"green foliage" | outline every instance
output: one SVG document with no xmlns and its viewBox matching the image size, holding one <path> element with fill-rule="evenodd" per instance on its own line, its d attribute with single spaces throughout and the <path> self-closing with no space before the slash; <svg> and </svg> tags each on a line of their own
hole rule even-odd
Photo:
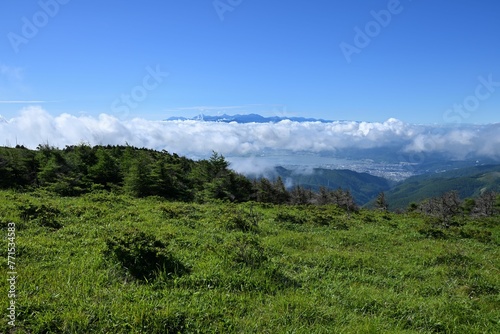
<svg viewBox="0 0 500 334">
<path fill-rule="evenodd" d="M 256 268 L 263 264 L 267 259 L 265 252 L 265 250 L 257 236 L 250 234 L 237 234 L 224 245 L 225 252 L 232 263 L 236 265 L 243 264 L 251 267 Z"/>
<path fill-rule="evenodd" d="M 276 216 L 275 220 L 280 223 L 301 224 L 303 224 L 307 222 L 307 220 L 305 216 L 299 212 L 295 212 L 288 210 L 286 211 L 279 211 Z"/>
<path fill-rule="evenodd" d="M 124 189 L 126 193 L 132 196 L 137 197 L 145 197 L 151 195 L 151 189 L 153 185 L 152 181 L 150 177 L 151 169 L 151 163 L 146 156 L 142 156 L 135 159 L 131 161 L 129 169 L 126 173 L 124 181 Z"/>
<path fill-rule="evenodd" d="M 108 151 L 102 147 L 98 147 L 93 156 L 85 157 L 81 159 L 82 164 L 87 166 L 88 172 L 88 176 L 94 183 L 102 185 L 107 189 L 111 188 L 110 184 L 118 184 L 122 181 L 121 176 L 121 172 L 120 167 L 116 159 L 110 155 Z M 90 155 L 90 152 L 86 152 L 85 151 L 86 155 Z M 96 163 L 94 164 L 94 160 Z"/>
<path fill-rule="evenodd" d="M 376 203 L 376 208 L 383 211 L 388 211 L 389 206 L 385 197 L 385 193 L 383 192 L 382 192 L 377 196 Z"/>
<path fill-rule="evenodd" d="M 58 209 L 45 204 L 39 204 L 32 202 L 26 202 L 18 205 L 18 210 L 21 218 L 27 222 L 32 222 L 40 226 L 58 229 L 63 226 L 57 221 L 58 214 L 59 216 L 61 212 Z"/>
<path fill-rule="evenodd" d="M 252 206 L 249 211 L 243 210 L 230 206 L 228 206 L 228 211 L 221 215 L 220 220 L 225 229 L 230 230 L 238 230 L 244 232 L 248 232 L 252 231 L 254 232 L 258 231 L 258 224 L 260 219 L 258 215 L 253 210 Z"/>
<path fill-rule="evenodd" d="M 426 225 L 419 229 L 418 232 L 423 235 L 429 238 L 438 239 L 445 239 L 449 236 L 448 235 L 442 228 L 432 226 L 428 226 Z"/>
<path fill-rule="evenodd" d="M 9 188 L 25 188 L 30 186 L 35 182 L 36 164 L 34 152 L 21 146 L 14 148 L 10 148 L 0 147 L 0 188 L 6 189 Z"/>
<path fill-rule="evenodd" d="M 175 275 L 175 276 L 184 274 L 188 269 L 173 257 L 167 250 L 167 245 L 163 242 L 154 238 L 154 237 L 136 229 L 130 229 L 107 238 L 106 243 L 107 248 L 105 252 L 106 255 L 119 261 L 122 266 L 136 279 L 151 279 L 156 277 L 160 272 L 168 276 Z"/>
<path fill-rule="evenodd" d="M 285 224 L 300 225 L 309 224 L 307 225 L 322 226 L 327 226 L 333 229 L 346 230 L 349 228 L 343 211 L 336 206 L 332 205 L 327 206 L 300 206 L 287 208 L 283 208 L 277 212 L 275 219 L 276 222 Z"/>
<path fill-rule="evenodd" d="M 466 228 L 460 229 L 459 233 L 460 237 L 464 238 L 475 239 L 478 241 L 482 242 L 487 243 L 492 241 L 492 232 L 487 230 L 470 227 Z"/>
</svg>

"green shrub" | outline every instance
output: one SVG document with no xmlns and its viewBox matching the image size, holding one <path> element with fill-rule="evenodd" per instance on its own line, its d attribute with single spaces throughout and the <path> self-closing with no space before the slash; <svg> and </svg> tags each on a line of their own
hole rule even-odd
<svg viewBox="0 0 500 334">
<path fill-rule="evenodd" d="M 460 237 L 464 238 L 473 239 L 477 240 L 481 242 L 486 243 L 490 242 L 492 239 L 492 232 L 485 230 L 474 228 L 462 228 L 459 233 Z"/>
<path fill-rule="evenodd" d="M 225 249 L 228 254 L 229 259 L 236 264 L 242 264 L 247 265 L 251 267 L 258 267 L 267 260 L 266 252 L 259 239 L 255 235 L 247 234 L 238 234 L 234 239 L 230 241 L 225 245 Z"/>
<path fill-rule="evenodd" d="M 170 254 L 166 250 L 167 245 L 163 242 L 154 238 L 154 237 L 136 229 L 131 229 L 110 237 L 106 241 L 107 248 L 105 252 L 106 255 L 119 261 L 124 268 L 134 277 L 138 279 L 145 279 L 147 280 L 155 278 L 160 272 L 164 272 L 168 276 L 173 276 L 181 275 L 187 272 L 187 268 Z"/>
<path fill-rule="evenodd" d="M 275 220 L 280 223 L 302 224 L 306 223 L 307 219 L 303 216 L 297 213 L 293 213 L 284 211 L 281 211 L 277 213 Z"/>
<path fill-rule="evenodd" d="M 27 221 L 31 221 L 41 226 L 46 227 L 53 228 L 57 229 L 63 227 L 56 219 L 60 212 L 58 209 L 44 204 L 39 205 L 34 203 L 29 202 L 22 204 L 18 205 L 18 209 L 20 212 L 20 216 L 23 220 Z"/>
<path fill-rule="evenodd" d="M 349 228 L 344 219 L 343 219 L 328 212 L 318 212 L 312 212 L 308 220 L 315 225 L 324 226 L 329 226 L 334 229 L 339 230 L 348 230 Z"/>
<path fill-rule="evenodd" d="M 255 231 L 257 230 L 259 218 L 255 215 L 241 210 L 236 211 L 232 212 L 222 218 L 222 222 L 224 226 L 225 226 L 227 230 L 238 230 L 244 232 Z"/>
<path fill-rule="evenodd" d="M 426 227 L 422 227 L 417 231 L 421 234 L 429 238 L 436 239 L 444 239 L 448 238 L 448 236 L 442 228 L 438 228 L 430 226 L 424 226 Z"/>
</svg>

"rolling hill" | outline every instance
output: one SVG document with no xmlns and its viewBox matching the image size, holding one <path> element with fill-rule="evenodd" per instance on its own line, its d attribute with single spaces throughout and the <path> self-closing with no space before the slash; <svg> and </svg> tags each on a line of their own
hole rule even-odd
<svg viewBox="0 0 500 334">
<path fill-rule="evenodd" d="M 310 173 L 298 173 L 292 170 L 281 167 L 277 167 L 276 172 L 285 182 L 289 186 L 301 186 L 316 191 L 322 186 L 334 190 L 340 188 L 349 190 L 359 205 L 364 205 L 381 192 L 389 190 L 394 183 L 384 178 L 371 175 L 367 173 L 360 173 L 350 170 L 336 170 L 317 168 L 312 169 Z"/>
<path fill-rule="evenodd" d="M 392 209 L 405 208 L 412 202 L 417 203 L 427 198 L 439 196 L 447 191 L 457 190 L 461 198 L 474 197 L 479 195 L 485 191 L 491 191 L 500 192 L 500 165 L 485 165 L 458 169 L 439 173 L 427 174 L 411 177 L 396 185 L 386 192 L 386 198 Z"/>
</svg>

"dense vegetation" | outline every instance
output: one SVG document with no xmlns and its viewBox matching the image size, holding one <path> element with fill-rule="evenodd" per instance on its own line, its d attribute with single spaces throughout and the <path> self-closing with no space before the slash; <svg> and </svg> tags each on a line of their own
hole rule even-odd
<svg viewBox="0 0 500 334">
<path fill-rule="evenodd" d="M 275 333 L 496 333 L 500 332 L 500 246 L 499 198 L 494 192 L 485 192 L 476 198 L 461 200 L 457 192 L 448 192 L 411 206 L 403 213 L 391 213 L 385 195 L 380 193 L 376 201 L 377 210 L 359 209 L 347 190 L 329 190 L 323 187 L 316 193 L 300 187 L 287 190 L 280 179 L 251 181 L 231 171 L 224 158 L 214 153 L 209 160 L 193 161 L 170 153 L 127 147 L 90 147 L 83 145 L 61 150 L 44 146 L 35 151 L 22 148 L 0 150 L 0 218 L 0 229 L 5 236 L 14 222 L 16 250 L 16 328 L 9 326 L 6 310 L 0 325 L 0 333 L 222 333 L 228 332 Z M 9 281 L 1 279 L 0 292 L 7 296 Z M 0 309 L 7 310 L 8 299 L 1 297 Z M 6 251 L 9 238 L 2 237 L 0 247 Z M 7 269 L 7 257 L 1 256 L 0 266 Z"/>
</svg>

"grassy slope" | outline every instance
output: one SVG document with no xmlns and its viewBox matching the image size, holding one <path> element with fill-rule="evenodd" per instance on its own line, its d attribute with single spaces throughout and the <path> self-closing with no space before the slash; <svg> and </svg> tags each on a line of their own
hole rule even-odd
<svg viewBox="0 0 500 334">
<path fill-rule="evenodd" d="M 477 222 L 469 221 L 443 232 L 442 239 L 429 238 L 424 233 L 428 228 L 421 217 L 365 212 L 348 216 L 332 207 L 316 208 L 218 204 L 202 205 L 166 202 L 155 199 L 136 199 L 106 194 L 92 194 L 79 198 L 58 198 L 47 194 L 31 195 L 0 191 L 0 226 L 6 235 L 6 223 L 11 220 L 17 224 L 18 298 L 17 333 L 63 332 L 68 333 L 174 333 L 178 332 L 321 333 L 496 333 L 500 332 L 500 226 L 498 217 Z M 132 279 L 118 264 L 104 256 L 106 238 L 132 226 L 151 234 L 168 244 L 168 250 L 189 269 L 191 273 L 178 277 L 163 276 L 147 283 Z M 20 218 L 18 206 L 27 204 L 60 210 L 53 219 L 26 221 Z M 236 227 L 241 220 L 258 220 L 258 227 L 244 233 Z M 7 295 L 7 280 L 1 279 L 0 286 L 2 297 Z M 0 332 L 9 332 L 6 317 L 2 316 Z M 8 299 L 1 297 L 0 309 L 6 310 Z M 0 263 L 6 272 L 6 257 L 2 256 Z M 6 250 L 6 240 L 2 236 L 1 249 Z"/>
</svg>

